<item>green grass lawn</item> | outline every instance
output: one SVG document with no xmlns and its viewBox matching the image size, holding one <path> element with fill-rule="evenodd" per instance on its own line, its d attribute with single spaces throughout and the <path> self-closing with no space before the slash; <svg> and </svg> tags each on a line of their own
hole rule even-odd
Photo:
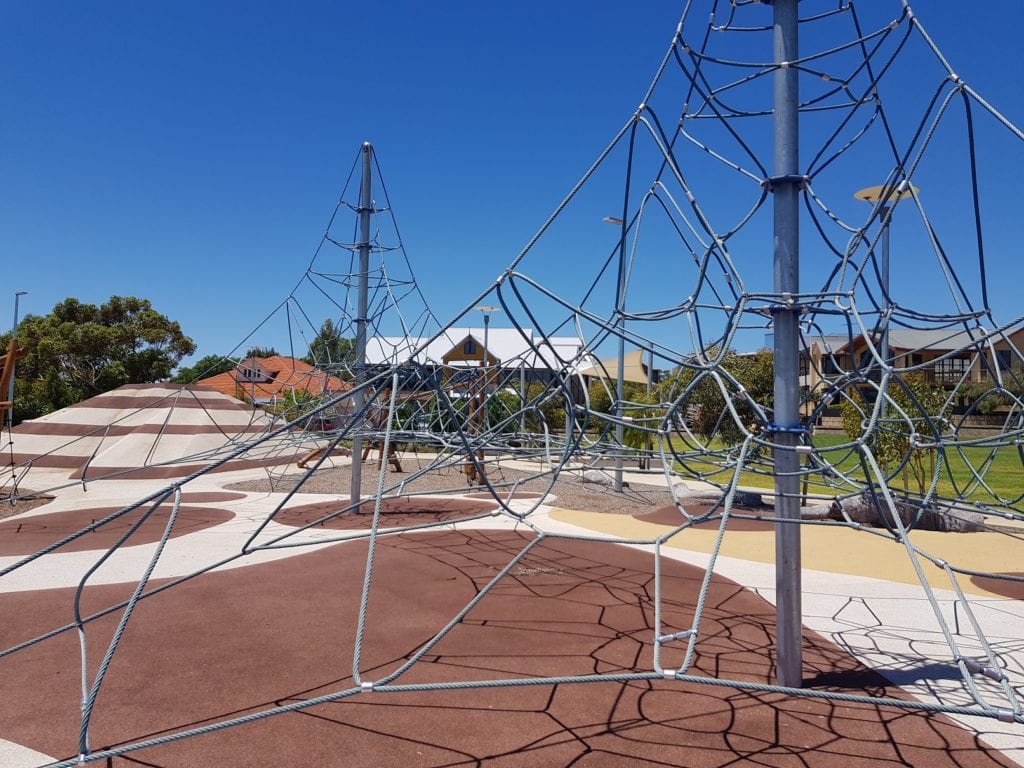
<svg viewBox="0 0 1024 768">
<path fill-rule="evenodd" d="M 1010 501 L 1019 500 L 1024 493 L 1024 465 L 1017 447 L 1007 446 L 993 451 L 984 447 L 947 448 L 940 469 L 938 495 L 949 497 L 965 494 L 971 500 L 981 503 L 995 502 L 993 494 Z M 865 476 L 856 451 L 839 447 L 850 442 L 844 434 L 818 434 L 812 439 L 822 459 L 850 477 L 853 483 L 844 482 L 841 477 L 826 478 L 818 473 L 809 479 L 809 493 L 844 493 L 864 484 Z M 733 476 L 738 449 L 728 452 L 721 442 L 713 442 L 710 449 L 723 453 L 713 456 L 694 456 L 675 466 L 684 476 L 701 475 L 710 482 L 727 483 Z M 754 470 L 741 472 L 739 485 L 768 488 L 774 488 L 770 451 L 762 450 L 747 459 L 746 466 Z M 920 452 L 928 483 L 931 478 L 933 466 L 926 451 Z M 889 481 L 894 490 L 902 493 L 904 486 L 902 474 Z M 687 452 L 687 446 L 678 438 L 673 445 L 680 454 Z M 912 476 L 908 476 L 907 484 L 912 494 L 918 492 L 917 485 Z M 983 476 L 991 492 L 980 485 L 974 477 L 974 471 Z M 808 457 L 802 457 L 802 463 L 806 465 Z"/>
</svg>

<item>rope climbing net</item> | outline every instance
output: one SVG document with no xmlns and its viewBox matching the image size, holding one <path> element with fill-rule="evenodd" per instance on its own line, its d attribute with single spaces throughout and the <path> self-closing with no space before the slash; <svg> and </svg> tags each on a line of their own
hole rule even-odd
<svg viewBox="0 0 1024 768">
<path fill-rule="evenodd" d="M 864 13 L 852 2 L 804 3 L 800 35 L 809 51 L 783 65 L 770 61 L 771 11 L 755 1 L 689 3 L 640 105 L 511 264 L 448 322 L 436 317 L 417 285 L 383 186 L 372 204 L 369 237 L 357 226 L 368 207 L 355 198 L 358 157 L 320 244 L 299 282 L 238 349 L 267 328 L 284 323 L 292 355 L 308 349 L 322 385 L 253 419 L 259 428 L 171 462 L 202 465 L 164 488 L 0 570 L 1 579 L 129 513 L 140 516 L 80 580 L 73 622 L 2 651 L 4 657 L 68 631 L 82 638 L 81 758 L 53 764 L 72 766 L 363 694 L 664 679 L 1023 722 L 1022 699 L 960 583 L 971 576 L 1018 583 L 1022 576 L 962 566 L 918 543 L 915 530 L 986 531 L 1019 541 L 1024 503 L 1024 465 L 1024 318 L 1000 319 L 988 261 L 1008 262 L 987 213 L 986 141 L 996 136 L 1018 154 L 1024 134 L 957 74 L 907 3 L 875 4 Z M 750 496 L 773 495 L 774 454 L 785 449 L 798 453 L 800 525 L 845 529 L 889 541 L 915 572 L 964 693 L 957 703 L 886 698 L 694 674 L 708 590 L 731 521 L 751 517 Z M 350 684 L 330 693 L 111 749 L 90 749 L 92 710 L 137 602 L 236 561 L 275 550 L 357 540 L 368 543 Z M 718 527 L 690 626 L 667 626 L 655 594 L 652 656 L 633 672 L 406 683 L 401 681 L 543 542 L 572 539 L 649 545 L 657 585 L 665 548 L 710 521 Z M 459 518 L 462 525 L 502 519 L 528 534 L 523 547 L 435 634 L 387 674 L 368 680 L 361 662 L 381 537 L 449 527 L 452 519 L 389 528 L 381 510 L 391 498 L 464 492 L 469 486 L 489 492 L 497 510 Z M 175 525 L 183 488 L 232 462 L 256 457 L 285 494 L 236 551 L 152 588 L 148 583 Z M 771 212 L 771 79 L 781 66 L 798 70 L 801 88 L 802 287 L 800 293 L 771 292 Z M 674 528 L 646 539 L 561 533 L 544 525 L 545 494 L 570 477 L 629 495 L 643 479 L 670 492 L 678 515 Z M 91 577 L 161 505 L 173 507 L 150 559 L 130 598 L 89 615 L 80 612 L 80 598 Z M 302 526 L 283 529 L 276 523 L 312 477 L 360 449 L 381 459 L 353 498 Z M 800 328 L 800 423 L 775 422 L 771 352 L 737 352 L 761 346 L 780 305 L 798 313 Z M 121 619 L 94 672 L 83 627 L 110 613 Z M 373 518 L 366 531 L 309 538 L 318 525 L 359 511 Z M 938 572 L 967 616 L 966 628 L 951 626 L 929 572 Z M 415 465 L 392 473 L 398 446 L 417 449 Z M 664 666 L 663 647 L 683 647 L 677 666 Z M 938 188 L 958 190 L 955 206 L 946 199 L 929 202 Z M 307 459 L 301 477 L 284 465 L 300 453 Z M 501 311 L 504 329 L 488 327 L 489 314 Z M 368 290 L 364 317 L 358 295 L 361 277 Z M 850 178 L 862 178 L 860 200 L 848 186 Z"/>
</svg>

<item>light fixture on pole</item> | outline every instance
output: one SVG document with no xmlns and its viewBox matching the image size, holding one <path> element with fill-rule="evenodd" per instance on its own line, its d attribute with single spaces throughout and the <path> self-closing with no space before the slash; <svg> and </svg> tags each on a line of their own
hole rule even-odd
<svg viewBox="0 0 1024 768">
<path fill-rule="evenodd" d="M 880 355 L 884 364 L 889 363 L 889 319 L 890 297 L 890 237 L 891 211 L 899 201 L 907 197 L 916 196 L 920 189 L 906 181 L 895 184 L 880 185 L 863 188 L 854 194 L 855 199 L 864 201 L 873 206 L 880 205 L 881 236 L 882 248 L 881 263 L 879 268 L 881 287 L 883 298 L 880 321 Z"/>
</svg>

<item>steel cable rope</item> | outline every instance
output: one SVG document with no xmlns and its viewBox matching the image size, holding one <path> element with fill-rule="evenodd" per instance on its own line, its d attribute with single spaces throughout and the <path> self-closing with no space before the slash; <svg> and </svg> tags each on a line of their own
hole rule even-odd
<svg viewBox="0 0 1024 768">
<path fill-rule="evenodd" d="M 355 685 L 362 687 L 360 665 L 367 612 L 380 519 L 388 463 L 382 460 L 378 476 L 377 492 L 374 497 L 374 504 L 370 532 L 368 539 L 366 561 L 357 617 L 353 647 L 352 670 L 352 677 Z M 391 424 L 394 413 L 398 388 L 398 376 L 396 372 L 392 379 L 390 400 L 383 445 L 381 452 L 382 457 L 388 455 L 391 438 Z M 360 460 L 359 457 L 353 456 L 353 461 Z M 360 489 L 355 489 L 355 493 L 360 493 Z"/>
<path fill-rule="evenodd" d="M 154 502 L 117 540 L 85 573 L 78 582 L 73 601 L 73 623 L 76 628 L 79 642 L 81 702 L 82 708 L 89 699 L 88 652 L 84 623 L 81 616 L 81 601 L 85 586 L 92 575 L 111 557 L 116 553 L 123 543 L 129 539 L 149 518 L 170 494 L 166 494 Z"/>
<path fill-rule="evenodd" d="M 989 710 L 994 712 L 995 708 L 990 707 L 981 697 L 975 686 L 973 677 L 969 674 L 958 645 L 947 623 L 932 589 L 922 569 L 919 557 L 909 542 L 908 533 L 896 508 L 895 502 L 886 483 L 881 470 L 868 446 L 862 446 L 862 453 L 866 462 L 870 465 L 871 472 L 880 484 L 879 489 L 886 502 L 886 507 L 891 515 L 891 521 L 896 533 L 905 549 L 934 615 L 938 626 L 954 659 L 957 660 L 963 679 L 976 703 Z M 1019 709 L 1011 698 L 1015 718 L 1019 716 Z"/>
<path fill-rule="evenodd" d="M 745 457 L 751 442 L 751 436 L 747 435 L 742 443 L 734 472 L 723 501 L 723 509 L 719 527 L 714 540 L 695 603 L 693 620 L 684 658 L 678 671 L 685 674 L 691 667 L 695 655 L 708 594 L 710 589 L 715 567 L 719 556 L 732 509 L 734 499 Z M 664 670 L 655 665 L 655 671 L 663 674 Z M 656 648 L 661 644 L 656 642 Z"/>
<path fill-rule="evenodd" d="M 911 700 L 848 694 L 820 690 L 771 686 L 739 680 L 729 680 L 674 674 L 670 679 L 679 682 L 731 688 L 754 693 L 777 693 L 795 697 L 906 710 L 917 710 L 928 713 L 987 717 L 1008 722 L 1024 723 L 1024 717 L 1009 711 L 992 712 L 971 707 L 942 705 Z M 225 721 L 91 753 L 81 762 L 77 758 L 45 764 L 39 768 L 69 768 L 95 761 L 108 759 L 198 736 L 206 735 L 237 726 L 256 722 L 277 715 L 301 711 L 318 705 L 340 701 L 365 692 L 360 688 L 351 688 L 286 705 L 282 705 Z M 573 683 L 627 683 L 667 679 L 653 672 L 585 675 L 573 678 L 555 677 L 528 679 L 503 679 L 457 683 L 386 685 L 374 686 L 372 693 L 405 693 L 533 686 L 549 686 Z"/>
<path fill-rule="evenodd" d="M 92 684 L 82 702 L 82 717 L 79 738 L 79 746 L 80 760 L 89 753 L 89 732 L 93 708 L 108 669 L 136 605 L 161 555 L 175 523 L 180 506 L 181 498 L 180 487 L 175 487 L 174 492 L 175 497 L 173 506 L 161 537 L 150 560 L 131 597 L 128 601 L 97 671 Z M 86 667 L 86 659 L 83 651 L 82 665 L 84 676 Z"/>
<path fill-rule="evenodd" d="M 692 73 L 682 60 L 677 47 L 672 50 L 673 56 L 683 75 L 688 81 L 692 90 L 701 95 L 712 114 L 706 118 L 698 113 L 690 110 L 688 100 L 684 105 L 684 111 L 680 120 L 680 129 L 686 120 L 714 119 L 718 121 L 719 127 L 724 128 L 730 136 L 753 163 L 757 166 L 762 178 L 767 177 L 769 173 L 753 150 L 742 137 L 733 127 L 730 120 L 722 114 L 709 94 L 712 89 L 710 85 L 703 77 L 702 69 L 699 62 L 693 61 L 694 67 Z M 707 91 L 702 91 L 697 84 L 698 74 L 703 83 L 707 86 Z M 683 49 L 690 53 L 693 49 L 687 48 Z M 657 178 L 660 180 L 660 172 Z"/>
</svg>

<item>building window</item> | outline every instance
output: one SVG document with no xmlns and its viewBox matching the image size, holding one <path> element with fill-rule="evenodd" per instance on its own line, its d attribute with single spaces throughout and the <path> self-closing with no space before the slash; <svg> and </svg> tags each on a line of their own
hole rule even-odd
<svg viewBox="0 0 1024 768">
<path fill-rule="evenodd" d="M 955 384 L 963 377 L 970 367 L 970 359 L 965 357 L 948 357 L 950 358 L 940 359 L 935 361 L 935 375 L 937 383 Z"/>
<path fill-rule="evenodd" d="M 997 362 L 998 370 L 1002 372 L 1009 371 L 1012 369 L 1012 354 L 1010 350 L 996 350 L 995 353 Z"/>
<path fill-rule="evenodd" d="M 476 354 L 476 344 L 474 340 L 469 340 L 464 343 L 463 348 L 463 353 L 467 355 L 471 355 Z"/>
</svg>

